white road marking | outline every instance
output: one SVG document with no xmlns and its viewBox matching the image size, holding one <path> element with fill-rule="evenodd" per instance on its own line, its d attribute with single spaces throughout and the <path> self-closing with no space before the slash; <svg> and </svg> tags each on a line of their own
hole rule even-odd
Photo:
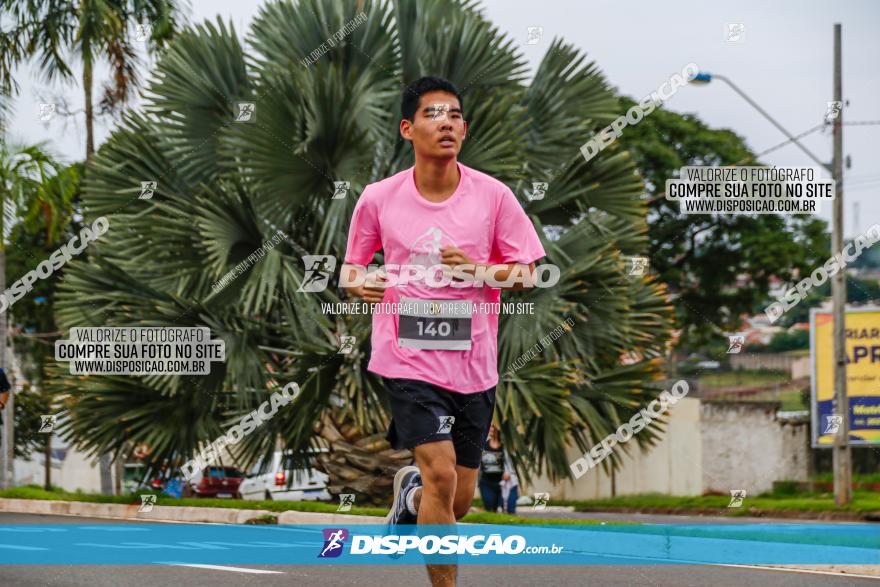
<svg viewBox="0 0 880 587">
<path fill-rule="evenodd" d="M 789 572 L 859 578 L 873 579 L 878 580 L 879 576 L 848 573 L 837 571 L 828 571 L 805 569 L 778 566 L 770 566 L 741 564 L 715 563 L 686 559 L 660 558 L 641 555 L 619 555 L 603 553 L 599 553 L 570 549 L 570 551 L 580 554 L 587 554 L 598 557 L 649 560 L 655 560 L 662 561 L 667 564 L 684 564 L 700 566 L 713 566 L 774 571 Z M 864 562 L 862 564 L 858 566 L 864 566 Z"/>
<path fill-rule="evenodd" d="M 811 574 L 830 575 L 840 577 L 848 577 L 872 579 L 876 580 L 880 579 L 878 576 L 847 573 L 840 571 L 828 571 L 782 567 L 776 567 L 751 565 L 725 564 L 715 563 L 711 566 L 717 566 L 739 568 L 776 571 L 790 572 Z"/>
<path fill-rule="evenodd" d="M 229 571 L 254 574 L 284 574 L 283 572 L 270 570 L 241 568 L 237 567 L 203 564 L 168 563 L 171 566 L 179 566 L 215 570 Z"/>
</svg>

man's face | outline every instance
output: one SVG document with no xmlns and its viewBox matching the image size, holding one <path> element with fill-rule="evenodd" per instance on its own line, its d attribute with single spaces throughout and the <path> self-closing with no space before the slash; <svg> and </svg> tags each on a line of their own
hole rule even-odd
<svg viewBox="0 0 880 587">
<path fill-rule="evenodd" d="M 400 122 L 400 132 L 404 138 L 412 141 L 414 149 L 419 156 L 438 158 L 456 158 L 466 135 L 467 127 L 458 99 L 452 94 L 441 91 L 433 91 L 421 95 L 419 106 L 411 121 L 405 119 Z"/>
</svg>

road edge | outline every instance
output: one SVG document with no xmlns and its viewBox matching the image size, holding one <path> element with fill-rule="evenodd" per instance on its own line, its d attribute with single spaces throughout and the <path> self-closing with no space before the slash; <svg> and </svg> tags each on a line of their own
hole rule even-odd
<svg viewBox="0 0 880 587">
<path fill-rule="evenodd" d="M 192 523 L 246 524 L 251 520 L 267 516 L 275 517 L 277 524 L 372 524 L 383 523 L 383 517 L 313 512 L 286 511 L 278 513 L 267 510 L 186 506 L 167 506 L 153 505 L 150 511 L 138 511 L 141 506 L 137 504 L 100 503 L 56 500 L 35 500 L 15 498 L 0 498 L 0 512 L 11 513 L 57 515 L 67 515 L 99 518 Z"/>
</svg>

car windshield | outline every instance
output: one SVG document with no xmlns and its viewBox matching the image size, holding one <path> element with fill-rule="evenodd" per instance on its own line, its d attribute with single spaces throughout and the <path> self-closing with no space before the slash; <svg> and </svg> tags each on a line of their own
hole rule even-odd
<svg viewBox="0 0 880 587">
<path fill-rule="evenodd" d="M 278 470 L 289 471 L 305 471 L 314 467 L 315 461 L 315 453 L 310 451 L 307 455 L 296 458 L 291 454 L 287 453 L 283 455 L 282 466 Z M 263 463 L 258 462 L 250 468 L 250 474 L 253 476 L 269 473 L 276 474 L 278 471 L 272 469 L 272 464 L 263 465 Z"/>
<path fill-rule="evenodd" d="M 294 455 L 288 454 L 284 456 L 284 470 L 299 470 L 312 468 L 314 465 L 314 455 L 307 455 L 296 457 Z"/>
</svg>

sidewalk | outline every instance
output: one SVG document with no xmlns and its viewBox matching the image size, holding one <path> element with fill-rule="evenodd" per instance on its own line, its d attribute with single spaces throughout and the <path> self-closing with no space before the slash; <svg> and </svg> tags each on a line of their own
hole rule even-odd
<svg viewBox="0 0 880 587">
<path fill-rule="evenodd" d="M 260 523 L 259 518 L 274 518 L 276 524 L 383 524 L 383 517 L 325 513 L 289 511 L 280 513 L 263 510 L 184 506 L 166 506 L 154 505 L 150 511 L 138 512 L 139 505 L 82 502 L 72 501 L 16 499 L 12 498 L 0 498 L 0 512 L 34 514 L 83 516 L 116 519 L 127 519 L 140 521 L 233 524 Z"/>
</svg>

